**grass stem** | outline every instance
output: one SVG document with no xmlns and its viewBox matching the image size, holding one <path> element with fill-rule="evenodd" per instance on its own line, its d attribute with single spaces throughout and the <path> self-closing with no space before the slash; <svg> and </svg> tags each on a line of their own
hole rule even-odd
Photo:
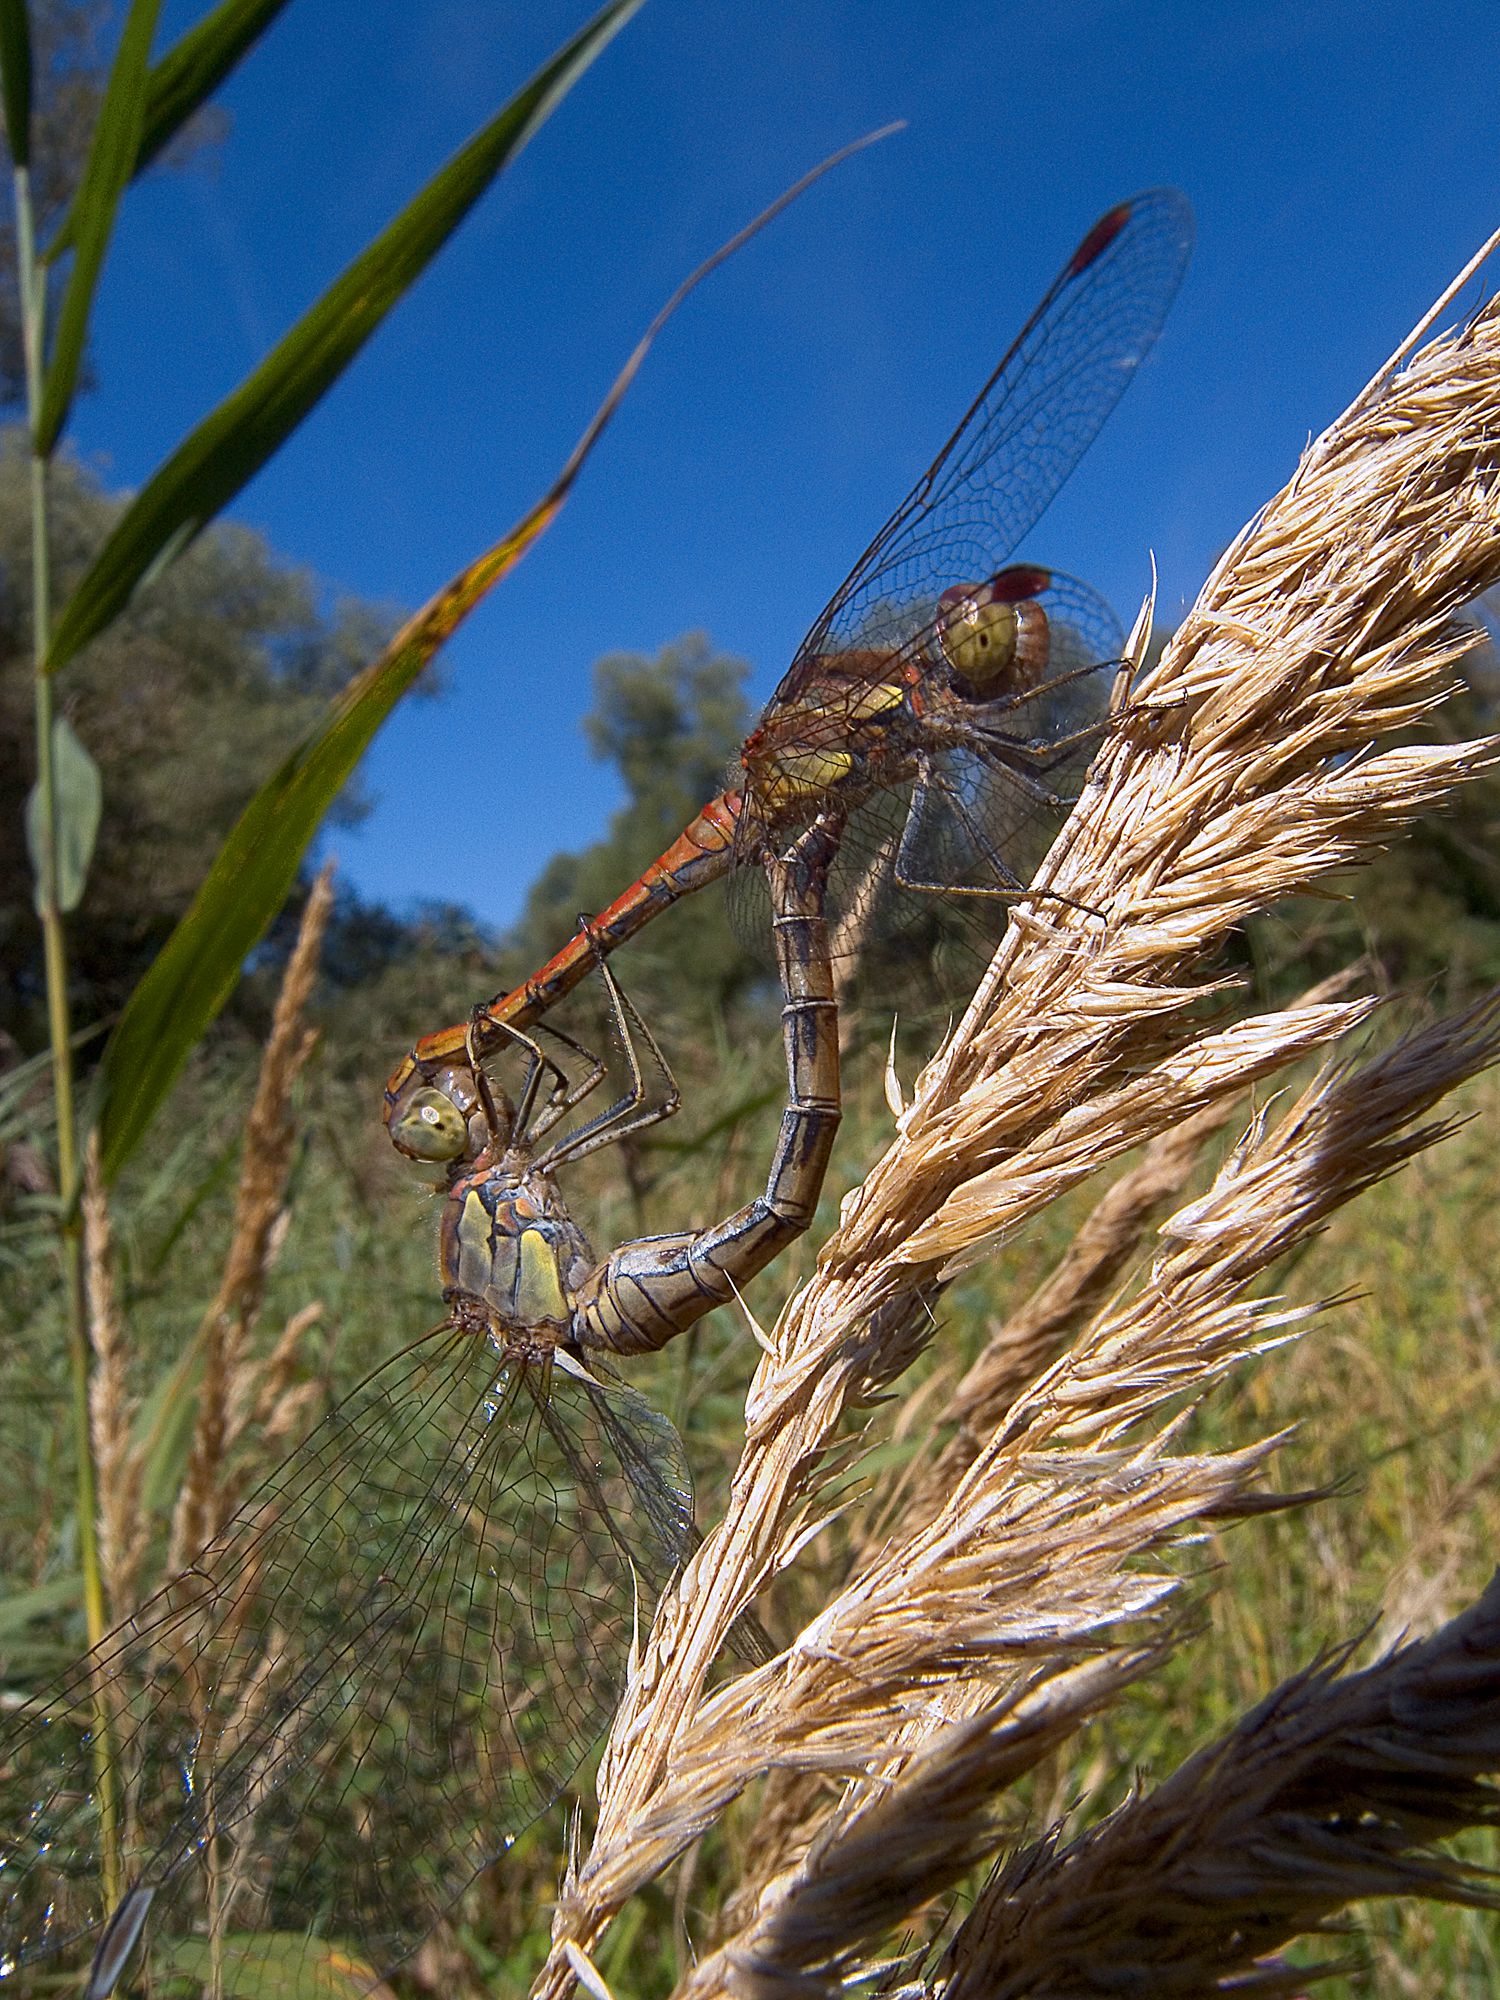
<svg viewBox="0 0 1500 2000">
<path fill-rule="evenodd" d="M 65 1279 L 72 1411 L 77 1471 L 78 1537 L 89 1647 L 102 1637 L 108 1624 L 99 1552 L 97 1483 L 90 1415 L 90 1360 L 80 1196 L 81 1180 L 68 985 L 67 945 L 59 892 L 60 802 L 56 780 L 53 685 L 47 669 L 51 600 L 47 456 L 33 446 L 30 457 L 34 719 L 39 802 L 36 903 L 43 934 L 48 1024 L 57 1136 L 59 1254 Z M 41 407 L 47 274 L 37 259 L 29 170 L 14 168 L 18 273 L 21 302 L 28 416 L 34 434 Z M 106 1890 L 112 1903 L 120 1892 L 119 1821 L 116 1769 L 111 1755 L 107 1691 L 95 1688 L 95 1757 Z"/>
</svg>

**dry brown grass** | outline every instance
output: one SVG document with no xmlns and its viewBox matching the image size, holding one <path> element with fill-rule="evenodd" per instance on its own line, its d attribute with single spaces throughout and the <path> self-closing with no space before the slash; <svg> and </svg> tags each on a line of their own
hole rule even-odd
<svg viewBox="0 0 1500 2000">
<path fill-rule="evenodd" d="M 953 1940 L 934 1983 L 949 2000 L 1069 2000 L 1080 1994 L 1128 1990 L 1170 1996 L 1299 1995 L 1314 1976 L 1350 1965 L 1347 1955 L 1314 1968 L 1287 1964 L 1279 1947 L 1322 1928 L 1356 1900 L 1403 1894 L 1493 1909 L 1500 1901 L 1494 1882 L 1429 1848 L 1434 1838 L 1495 1821 L 1500 1801 L 1485 1779 L 1500 1766 L 1500 1584 L 1498 1578 L 1475 1605 L 1427 1639 L 1391 1653 L 1362 1673 L 1340 1673 L 1347 1659 L 1308 1670 L 1279 1688 L 1222 1741 L 1199 1752 L 1153 1793 L 1132 1800 L 1090 1833 L 1066 1846 L 1047 1840 L 1020 1854 L 990 1882 Z"/>
<path fill-rule="evenodd" d="M 287 1225 L 285 1194 L 295 1146 L 292 1091 L 317 1039 L 305 1019 L 317 973 L 318 957 L 333 898 L 333 867 L 329 863 L 314 883 L 282 981 L 245 1131 L 232 1235 L 220 1282 L 194 1343 L 204 1359 L 191 1454 L 174 1516 L 167 1574 L 177 1572 L 225 1526 L 245 1490 L 244 1469 L 234 1472 L 229 1461 L 251 1418 L 260 1414 L 262 1435 L 285 1441 L 290 1413 L 261 1409 L 263 1385 L 270 1380 L 291 1395 L 286 1334 L 267 1361 L 249 1354 L 248 1341 L 258 1316 L 266 1281 Z M 317 1315 L 297 1313 L 288 1330 L 295 1344 Z"/>
<path fill-rule="evenodd" d="M 101 1174 L 97 1134 L 91 1134 L 86 1145 L 81 1203 L 88 1325 L 93 1362 L 89 1385 L 90 1429 L 99 1500 L 98 1534 L 100 1567 L 112 1620 L 122 1619 L 136 1602 L 140 1570 L 150 1537 L 140 1504 L 144 1465 L 141 1449 L 131 1433 L 136 1406 L 128 1388 L 130 1353 L 117 1295 L 108 1193 Z"/>
<path fill-rule="evenodd" d="M 1042 1754 L 1159 1662 L 1176 1637 L 1174 1561 L 1201 1521 L 1255 1506 L 1275 1436 L 1210 1453 L 1184 1447 L 1182 1411 L 1228 1372 L 1294 1336 L 1309 1318 L 1251 1290 L 1339 1207 L 1445 1129 L 1431 1107 L 1498 1052 L 1494 1006 L 1331 1062 L 1277 1119 L 1262 1112 L 1202 1197 L 1178 1205 L 1146 1270 L 1115 1299 L 1080 1266 L 1059 1280 L 1070 1306 L 1028 1345 L 1028 1368 L 1070 1338 L 1041 1374 L 968 1399 L 967 1469 L 886 1541 L 768 1667 L 712 1691 L 706 1677 L 735 1617 L 799 1552 L 830 1505 L 842 1419 L 892 1382 L 931 1336 L 935 1290 L 1110 1163 L 1225 1115 L 1239 1097 L 1352 1035 L 1372 1003 L 1323 999 L 1236 1021 L 1212 970 L 1214 950 L 1243 918 L 1376 848 L 1497 757 L 1494 743 L 1398 742 L 1441 698 L 1462 645 L 1452 614 L 1500 577 L 1500 313 L 1491 310 L 1375 387 L 1307 453 L 1292 483 L 1235 542 L 1155 670 L 1141 676 L 1044 875 L 1065 897 L 1022 908 L 968 1014 L 923 1076 L 892 1145 L 845 1207 L 815 1273 L 770 1332 L 747 1402 L 745 1445 L 724 1516 L 662 1605 L 606 1747 L 593 1845 L 564 1883 L 539 1993 L 558 1997 L 583 1973 L 610 1918 L 765 1772 L 815 1772 L 844 1784 L 836 1807 L 786 1837 L 786 1865 L 738 1909 L 738 1928 L 684 1983 L 695 1994 L 829 1990 L 861 1972 L 884 1931 L 994 1848 L 997 1799 Z M 1458 1823 L 1477 1795 L 1467 1774 L 1429 1830 Z M 1411 1727 L 1453 1729 L 1453 1708 L 1432 1704 Z M 1447 1673 L 1436 1653 L 1402 1671 Z"/>
</svg>

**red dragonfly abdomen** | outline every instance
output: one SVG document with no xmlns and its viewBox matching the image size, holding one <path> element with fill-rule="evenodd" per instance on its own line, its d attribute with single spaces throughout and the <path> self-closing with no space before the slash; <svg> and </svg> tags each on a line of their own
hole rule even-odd
<svg viewBox="0 0 1500 2000">
<path fill-rule="evenodd" d="M 737 792 L 725 792 L 710 802 L 660 856 L 619 896 L 522 985 L 477 1009 L 471 1022 L 457 1024 L 422 1038 L 392 1073 L 385 1090 L 384 1121 L 400 1151 L 410 1152 L 397 1135 L 414 1092 L 445 1078 L 445 1073 L 469 1061 L 471 1034 L 480 1055 L 496 1043 L 500 1026 L 523 1028 L 537 1020 L 585 978 L 599 962 L 677 900 L 728 873 L 743 801 Z"/>
</svg>

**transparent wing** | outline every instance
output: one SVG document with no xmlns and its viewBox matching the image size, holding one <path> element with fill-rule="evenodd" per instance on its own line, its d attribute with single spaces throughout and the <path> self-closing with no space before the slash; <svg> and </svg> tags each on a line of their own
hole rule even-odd
<svg viewBox="0 0 1500 2000">
<path fill-rule="evenodd" d="M 1108 606 L 1085 584 L 1052 571 L 1043 599 L 1049 623 L 1049 673 L 1039 684 L 970 708 L 967 740 L 934 750 L 922 758 L 893 870 L 899 883 L 913 889 L 1012 898 L 1028 884 L 1058 829 L 1061 815 L 1076 795 L 1104 729 L 1125 637 Z"/>
<path fill-rule="evenodd" d="M 316 1428 L 197 1563 L 67 1676 L 8 1720 L 0 1744 L 1 1962 L 13 1965 L 68 1948 L 85 1960 L 103 1920 L 101 1800 L 91 1690 L 102 1685 L 111 1706 L 114 1780 L 125 1817 L 127 1882 L 152 1889 L 152 1949 L 170 1966 L 174 1939 L 217 1934 L 222 1959 L 262 1954 L 266 1933 L 344 1939 L 377 1971 L 399 1961 L 465 1887 L 565 1786 L 613 1709 L 632 1634 L 692 1533 L 686 1469 L 676 1433 L 636 1395 L 495 1347 L 474 1333 L 446 1326 L 381 1368 Z"/>
<path fill-rule="evenodd" d="M 1173 190 L 1152 190 L 1109 210 L 1083 239 L 934 462 L 886 523 L 807 635 L 770 708 L 797 699 L 808 671 L 828 653 L 867 647 L 896 647 L 914 655 L 922 651 L 923 616 L 913 619 L 912 606 L 930 605 L 950 586 L 982 581 L 1001 568 L 1046 509 L 1098 432 L 1158 334 L 1185 270 L 1192 241 L 1192 215 L 1185 197 Z"/>
<path fill-rule="evenodd" d="M 942 959 L 972 965 L 991 953 L 1005 921 L 1004 902 L 1026 886 L 1048 848 L 1100 742 L 1125 638 L 1111 608 L 1090 586 L 1061 572 L 1037 570 L 1046 580 L 1033 599 L 1046 612 L 1049 666 L 1045 678 L 996 700 L 968 704 L 964 740 L 928 748 L 912 776 L 870 794 L 848 815 L 828 896 L 831 954 L 847 968 L 862 960 L 893 999 L 892 966 L 879 954 L 882 942 L 895 942 L 898 952 L 926 962 L 940 946 Z M 764 948 L 770 925 L 769 901 L 761 869 L 741 866 L 729 879 L 730 905 L 736 928 L 747 944 Z M 834 717 L 809 715 L 806 742 L 836 747 L 840 739 Z"/>
</svg>

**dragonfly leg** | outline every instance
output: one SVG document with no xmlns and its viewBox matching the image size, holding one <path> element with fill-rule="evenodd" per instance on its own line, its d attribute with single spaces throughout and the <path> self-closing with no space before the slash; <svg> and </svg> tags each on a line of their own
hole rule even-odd
<svg viewBox="0 0 1500 2000">
<path fill-rule="evenodd" d="M 996 852 L 966 808 L 959 793 L 936 773 L 924 769 L 918 778 L 895 857 L 892 876 L 901 888 L 921 893 L 944 894 L 969 894 L 1013 899 L 1025 893 L 1024 887 Z M 916 854 L 917 836 L 930 810 L 928 797 L 935 792 L 981 854 L 986 864 L 1000 879 L 993 883 L 964 883 L 933 878 L 924 871 Z"/>
<path fill-rule="evenodd" d="M 418 1042 L 392 1073 L 385 1090 L 384 1120 L 389 1131 L 399 1131 L 415 1093 L 432 1086 L 447 1091 L 460 1102 L 471 1089 L 466 1073 L 471 1049 L 484 1054 L 499 1045 L 507 1030 L 529 1027 L 590 974 L 604 957 L 636 934 L 651 919 L 680 898 L 724 876 L 730 868 L 743 799 L 731 791 L 714 799 L 620 897 L 574 935 L 567 945 L 524 984 L 478 1008 L 470 1022 L 437 1031 Z"/>
<path fill-rule="evenodd" d="M 897 852 L 893 875 L 900 887 L 920 893 L 984 897 L 1011 902 L 1048 900 L 1103 922 L 1104 913 L 1059 891 L 1021 883 L 1005 863 L 967 809 L 958 791 L 935 776 L 920 777 Z M 914 829 L 920 822 L 927 789 L 937 790 L 995 874 L 1003 879 L 993 883 L 964 883 L 931 879 L 919 872 L 913 857 Z M 1070 803 L 1050 799 L 1053 804 Z"/>
<path fill-rule="evenodd" d="M 680 1093 L 668 1063 L 644 1020 L 623 992 L 608 965 L 600 958 L 598 968 L 610 1001 L 616 1027 L 629 1068 L 631 1082 L 626 1092 L 612 1105 L 562 1141 L 537 1163 L 538 1170 L 552 1172 L 565 1161 L 574 1161 L 606 1145 L 614 1144 L 628 1135 L 674 1115 L 680 1107 Z M 644 1043 L 659 1081 L 666 1087 L 655 1103 L 647 1103 L 648 1087 L 636 1044 L 636 1035 Z"/>
<path fill-rule="evenodd" d="M 840 1116 L 837 1020 L 824 907 L 828 869 L 836 852 L 841 825 L 824 817 L 813 824 L 786 853 L 766 860 L 775 910 L 774 939 L 783 994 L 782 1022 L 789 1095 L 765 1192 L 727 1219 L 704 1231 L 644 1239 L 618 1248 L 582 1281 L 572 1327 L 579 1344 L 629 1353 L 656 1349 L 733 1295 L 737 1287 L 761 1269 L 809 1225 L 815 1210 Z"/>
<path fill-rule="evenodd" d="M 606 1074 L 605 1064 L 594 1052 L 561 1031 L 549 1027 L 544 1031 L 587 1064 L 584 1075 L 574 1081 L 555 1058 L 547 1053 L 535 1037 L 508 1023 L 500 1024 L 499 1037 L 524 1048 L 530 1056 L 530 1064 L 507 1129 L 514 1134 L 536 1139 L 592 1093 Z M 470 1024 L 466 1052 L 482 1097 L 488 1099 L 490 1087 L 482 1065 L 481 1045 L 483 1008 L 477 1008 Z M 542 1076 L 550 1071 L 556 1080 L 540 1112 L 532 1117 Z M 487 1038 L 492 1052 L 497 1038 L 492 1031 Z"/>
</svg>

